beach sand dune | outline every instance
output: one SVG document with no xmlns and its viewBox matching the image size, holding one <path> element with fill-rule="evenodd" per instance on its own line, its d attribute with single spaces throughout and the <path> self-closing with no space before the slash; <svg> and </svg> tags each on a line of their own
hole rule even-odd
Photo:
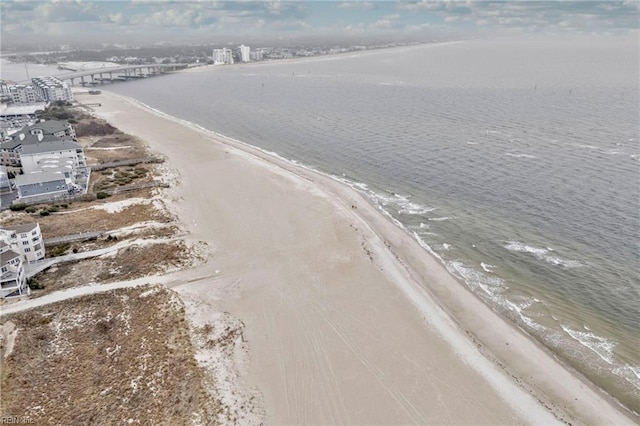
<svg viewBox="0 0 640 426">
<path fill-rule="evenodd" d="M 301 168 L 247 147 L 156 114 L 127 98 L 105 93 L 90 98 L 102 104 L 95 112 L 125 132 L 144 138 L 153 149 L 165 155 L 180 175 L 180 184 L 171 190 L 171 205 L 194 239 L 206 241 L 213 250 L 207 265 L 188 271 L 172 286 L 190 300 L 199 300 L 214 316 L 225 311 L 243 322 L 248 356 L 239 366 L 240 386 L 258 394 L 267 423 L 280 424 L 532 424 L 552 424 L 560 421 L 621 424 L 633 422 L 593 388 L 576 377 L 539 346 L 476 299 L 405 232 L 393 224 L 355 191 L 327 177 Z"/>
</svg>

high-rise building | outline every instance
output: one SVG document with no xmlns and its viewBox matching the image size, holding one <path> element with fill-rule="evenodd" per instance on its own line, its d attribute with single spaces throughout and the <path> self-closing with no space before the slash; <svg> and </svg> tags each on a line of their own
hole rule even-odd
<svg viewBox="0 0 640 426">
<path fill-rule="evenodd" d="M 250 60 L 250 46 L 240 45 L 238 48 L 238 56 L 241 60 L 243 62 L 249 62 Z"/>
<path fill-rule="evenodd" d="M 68 84 L 55 77 L 39 77 L 31 79 L 36 91 L 42 100 L 52 102 L 61 100 L 64 101 L 73 101 L 73 96 L 70 88 Z"/>
<path fill-rule="evenodd" d="M 213 49 L 213 57 L 214 65 L 233 64 L 234 62 L 232 50 L 227 48 L 220 49 Z"/>
</svg>

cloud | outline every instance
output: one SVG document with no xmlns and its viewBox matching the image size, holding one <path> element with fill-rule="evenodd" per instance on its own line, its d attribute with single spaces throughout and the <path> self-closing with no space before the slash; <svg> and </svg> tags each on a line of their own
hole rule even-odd
<svg viewBox="0 0 640 426">
<path fill-rule="evenodd" d="M 17 42 L 30 37 L 42 40 L 42 34 L 81 40 L 84 34 L 102 34 L 104 40 L 134 34 L 160 37 L 169 31 L 174 38 L 196 36 L 205 38 L 216 35 L 230 37 L 236 34 L 277 35 L 281 32 L 296 33 L 301 35 L 328 34 L 336 36 L 354 34 L 372 35 L 427 34 L 437 31 L 478 32 L 514 31 L 525 32 L 616 32 L 637 31 L 640 18 L 639 3 L 635 1 L 608 0 L 602 1 L 472 1 L 433 1 L 429 0 L 369 1 L 245 1 L 168 1 L 134 0 L 111 1 L 83 0 L 44 1 L 0 0 L 0 11 L 2 43 Z"/>
<path fill-rule="evenodd" d="M 632 1 L 511 1 L 439 1 L 423 0 L 423 1 L 398 2 L 397 9 L 409 11 L 424 16 L 436 17 L 451 26 L 461 28 L 484 27 L 518 29 L 525 31 L 558 30 L 563 28 L 569 30 L 603 30 L 621 28 L 638 28 L 640 3 Z"/>
<path fill-rule="evenodd" d="M 384 15 L 382 18 L 371 25 L 371 28 L 380 29 L 385 29 L 396 28 L 401 25 L 400 20 L 400 16 L 399 12 L 394 14 Z"/>
<path fill-rule="evenodd" d="M 344 1 L 339 3 L 336 7 L 340 9 L 354 9 L 369 10 L 375 7 L 374 3 L 370 1 Z"/>
</svg>

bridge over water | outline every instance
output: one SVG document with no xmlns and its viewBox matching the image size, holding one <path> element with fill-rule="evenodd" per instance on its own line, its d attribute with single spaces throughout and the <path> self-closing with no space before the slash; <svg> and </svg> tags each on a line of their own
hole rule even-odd
<svg viewBox="0 0 640 426">
<path fill-rule="evenodd" d="M 83 85 L 81 86 L 103 84 L 107 82 L 126 81 L 130 79 L 134 79 L 145 78 L 187 68 L 189 64 L 145 64 L 143 65 L 125 65 L 114 67 L 109 67 L 78 71 L 57 75 L 56 77 L 64 81 L 68 81 L 73 85 Z"/>
</svg>

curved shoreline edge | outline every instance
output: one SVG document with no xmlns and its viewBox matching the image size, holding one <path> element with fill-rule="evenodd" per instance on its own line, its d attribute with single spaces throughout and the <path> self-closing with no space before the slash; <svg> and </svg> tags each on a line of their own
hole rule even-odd
<svg viewBox="0 0 640 426">
<path fill-rule="evenodd" d="M 607 424 L 634 423 L 633 416 L 615 405 L 615 401 L 555 358 L 552 353 L 517 327 L 492 310 L 446 270 L 445 266 L 404 229 L 387 217 L 362 194 L 334 177 L 283 158 L 278 155 L 216 133 L 189 122 L 168 115 L 131 98 L 103 92 L 103 99 L 129 106 L 196 131 L 209 140 L 240 155 L 243 161 L 258 163 L 278 174 L 286 174 L 309 185 L 329 198 L 333 204 L 364 230 L 365 239 L 369 244 L 370 255 L 387 278 L 420 315 L 423 324 L 437 332 L 462 362 L 471 367 L 498 393 L 503 401 L 528 423 L 546 423 L 554 420 Z M 168 156 L 170 164 L 174 167 L 173 157 L 167 154 L 167 146 L 160 146 L 143 134 L 136 134 L 151 144 L 152 149 Z M 112 122 L 124 131 L 135 134 L 131 129 L 123 128 L 112 112 L 97 110 L 96 114 Z"/>
</svg>

